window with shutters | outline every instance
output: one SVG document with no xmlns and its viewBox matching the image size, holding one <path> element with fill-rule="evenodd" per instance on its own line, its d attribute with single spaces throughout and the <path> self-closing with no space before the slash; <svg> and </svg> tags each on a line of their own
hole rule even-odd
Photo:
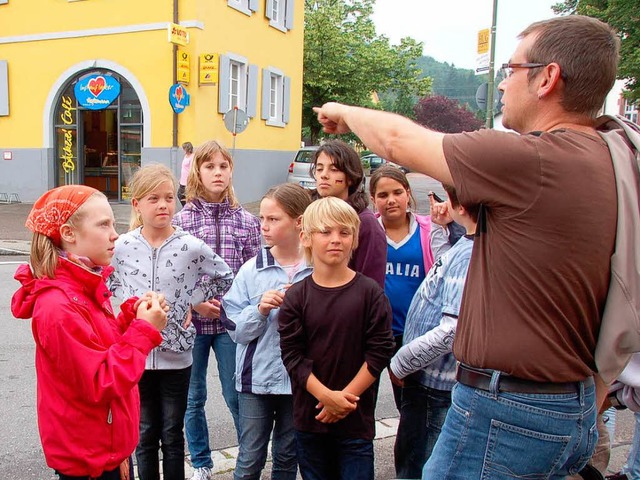
<svg viewBox="0 0 640 480">
<path fill-rule="evenodd" d="M 293 28 L 294 0 L 265 0 L 265 15 L 269 20 L 269 24 L 270 26 L 279 30 L 285 32 Z"/>
<path fill-rule="evenodd" d="M 261 118 L 266 121 L 266 124 L 271 126 L 284 127 L 289 121 L 290 85 L 290 79 L 284 75 L 282 71 L 272 67 L 263 69 L 262 80 L 262 107 Z"/>
<path fill-rule="evenodd" d="M 220 55 L 219 72 L 219 84 L 218 111 L 223 114 L 236 107 L 241 110 L 245 111 L 249 117 L 255 117 L 257 112 L 257 95 L 259 68 L 255 65 L 250 65 L 247 58 L 231 53 Z"/>
<path fill-rule="evenodd" d="M 257 11 L 258 4 L 258 0 L 227 0 L 227 5 L 232 8 L 250 16 L 253 12 Z"/>
</svg>

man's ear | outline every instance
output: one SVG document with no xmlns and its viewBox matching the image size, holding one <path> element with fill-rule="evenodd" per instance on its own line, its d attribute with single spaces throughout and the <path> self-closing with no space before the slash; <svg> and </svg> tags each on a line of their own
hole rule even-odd
<svg viewBox="0 0 640 480">
<path fill-rule="evenodd" d="M 562 77 L 561 68 L 557 63 L 553 62 L 544 67 L 541 73 L 541 81 L 538 87 L 538 98 L 540 99 L 547 96 L 555 91 L 559 81 Z"/>
<path fill-rule="evenodd" d="M 63 224 L 60 228 L 59 233 L 60 231 L 60 239 L 68 243 L 74 243 L 75 241 L 75 233 L 72 227 L 68 224 Z"/>
</svg>

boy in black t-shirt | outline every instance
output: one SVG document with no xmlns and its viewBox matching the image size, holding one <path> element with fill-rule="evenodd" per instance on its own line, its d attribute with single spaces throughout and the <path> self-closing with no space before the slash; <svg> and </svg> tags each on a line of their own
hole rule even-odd
<svg viewBox="0 0 640 480">
<path fill-rule="evenodd" d="M 291 377 L 294 400 L 294 417 L 299 465 L 304 480 L 328 479 L 372 480 L 374 476 L 373 447 L 376 392 L 373 385 L 393 354 L 394 344 L 391 329 L 391 309 L 382 289 L 376 282 L 350 269 L 348 263 L 352 252 L 357 246 L 359 219 L 355 211 L 344 201 L 332 196 L 312 202 L 302 217 L 302 241 L 307 258 L 314 266 L 314 274 L 288 288 L 278 317 L 283 361 Z"/>
</svg>

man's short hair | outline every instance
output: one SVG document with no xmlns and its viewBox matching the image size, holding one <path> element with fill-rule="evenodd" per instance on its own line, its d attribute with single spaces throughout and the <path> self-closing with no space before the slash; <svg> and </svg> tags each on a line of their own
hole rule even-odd
<svg viewBox="0 0 640 480">
<path fill-rule="evenodd" d="M 320 232 L 332 227 L 341 227 L 349 229 L 353 235 L 352 253 L 357 248 L 360 223 L 360 218 L 354 209 L 345 201 L 336 197 L 325 197 L 312 202 L 307 208 L 302 216 L 301 223 L 301 228 L 302 234 L 305 238 L 309 239 L 313 233 Z M 312 263 L 311 249 L 305 246 L 305 257 L 308 263 Z"/>
<path fill-rule="evenodd" d="M 520 34 L 519 39 L 533 34 L 538 36 L 527 54 L 526 62 L 546 64 L 554 62 L 559 65 L 565 85 L 561 105 L 568 111 L 595 117 L 603 105 L 605 97 L 613 85 L 616 77 L 620 42 L 616 34 L 609 25 L 593 18 L 577 15 L 570 15 L 533 23 Z M 528 74 L 530 80 L 540 73 L 540 69 L 531 69 Z"/>
</svg>

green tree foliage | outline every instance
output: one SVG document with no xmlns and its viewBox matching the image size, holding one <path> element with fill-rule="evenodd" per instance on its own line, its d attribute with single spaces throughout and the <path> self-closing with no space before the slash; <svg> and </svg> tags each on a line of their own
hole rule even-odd
<svg viewBox="0 0 640 480">
<path fill-rule="evenodd" d="M 375 0 L 305 0 L 304 72 L 303 89 L 303 131 L 311 137 L 312 142 L 316 143 L 321 131 L 311 107 L 334 101 L 357 105 L 375 107 L 371 97 L 373 92 L 385 92 L 385 107 L 397 112 L 411 111 L 413 97 L 417 98 L 428 93 L 430 89 L 430 80 L 421 77 L 415 61 L 421 54 L 422 44 L 406 37 L 398 46 L 392 46 L 385 36 L 377 35 L 371 17 Z"/>
<path fill-rule="evenodd" d="M 627 80 L 628 98 L 635 101 L 640 100 L 640 2 L 636 0 L 566 0 L 557 4 L 553 8 L 556 13 L 587 15 L 601 20 L 612 26 L 618 33 L 621 39 L 620 62 L 618 72 L 618 78 Z"/>
<path fill-rule="evenodd" d="M 415 107 L 416 121 L 430 129 L 445 133 L 455 133 L 478 130 L 482 127 L 483 122 L 476 117 L 473 112 L 462 106 L 455 100 L 442 96 L 432 96 L 422 98 Z"/>
<path fill-rule="evenodd" d="M 484 82 L 488 81 L 488 75 L 476 75 L 472 69 L 462 69 L 446 62 L 440 62 L 429 56 L 424 56 L 419 59 L 417 63 L 423 74 L 432 78 L 432 94 L 444 96 L 456 100 L 462 105 L 468 105 L 468 108 L 474 111 L 478 110 L 475 100 L 475 95 L 478 87 Z"/>
</svg>

